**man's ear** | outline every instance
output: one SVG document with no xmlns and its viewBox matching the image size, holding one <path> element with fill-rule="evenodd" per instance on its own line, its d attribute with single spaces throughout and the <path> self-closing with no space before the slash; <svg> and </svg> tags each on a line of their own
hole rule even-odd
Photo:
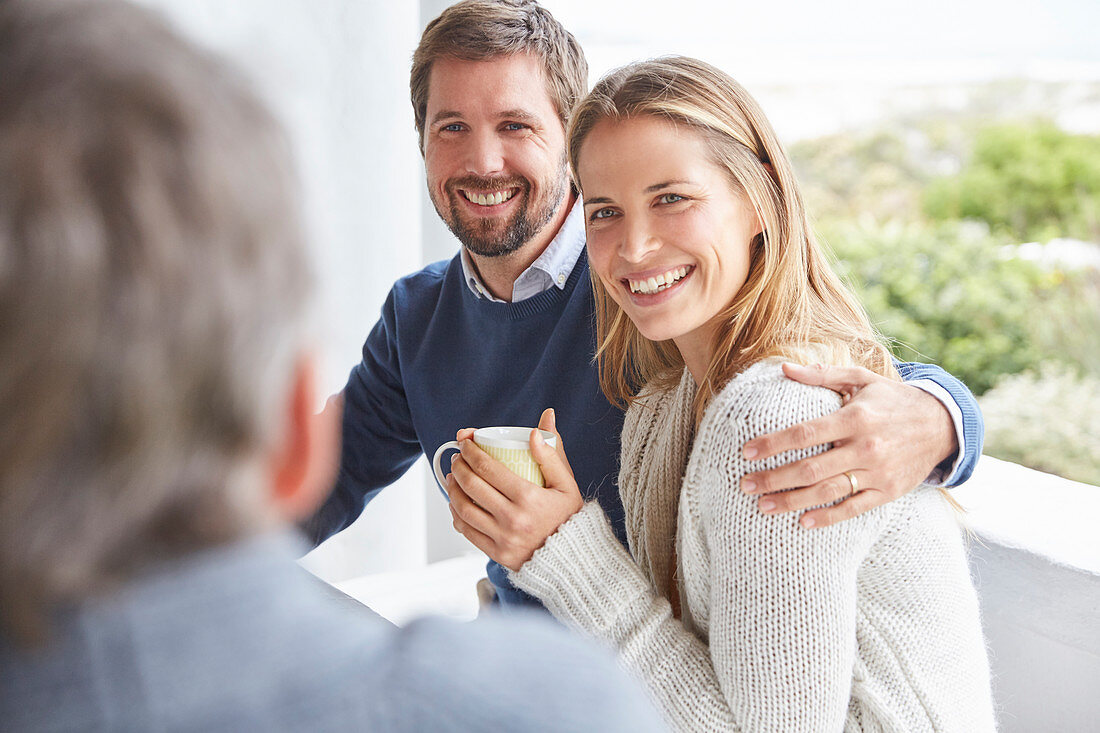
<svg viewBox="0 0 1100 733">
<path fill-rule="evenodd" d="M 303 355 L 298 360 L 281 412 L 283 427 L 281 441 L 274 447 L 270 456 L 270 500 L 279 517 L 290 523 L 298 522 L 312 515 L 331 492 L 338 464 L 343 403 L 342 394 L 331 396 L 320 414 L 313 411 L 317 393 L 316 359 L 311 355 Z"/>
</svg>

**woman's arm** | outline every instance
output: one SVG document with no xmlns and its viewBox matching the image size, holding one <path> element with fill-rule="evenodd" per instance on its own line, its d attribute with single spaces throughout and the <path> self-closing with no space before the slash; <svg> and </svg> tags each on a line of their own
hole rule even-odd
<svg viewBox="0 0 1100 733">
<path fill-rule="evenodd" d="M 856 652 L 857 576 L 860 564 L 877 537 L 892 506 L 879 508 L 838 525 L 810 531 L 799 525 L 795 514 L 762 515 L 753 498 L 737 490 L 740 477 L 750 471 L 782 465 L 824 449 L 792 451 L 758 463 L 744 460 L 741 448 L 753 437 L 837 410 L 840 398 L 828 391 L 787 381 L 777 367 L 760 364 L 740 377 L 741 384 L 717 397 L 700 428 L 686 475 L 681 521 L 698 526 L 702 531 L 685 533 L 681 551 L 686 576 L 692 563 L 707 561 L 710 583 L 703 587 L 709 605 L 709 647 L 721 688 L 725 691 L 735 718 L 748 730 L 821 731 L 842 730 L 848 707 Z"/>
<path fill-rule="evenodd" d="M 793 515 L 760 515 L 753 499 L 736 489 L 742 473 L 810 455 L 800 450 L 754 466 L 741 459 L 741 446 L 750 438 L 837 409 L 837 395 L 782 379 L 779 369 L 762 364 L 741 376 L 714 398 L 696 438 L 681 497 L 680 559 L 687 591 L 687 606 L 710 632 L 707 646 L 679 622 L 614 538 L 598 507 L 589 506 L 560 528 L 513 577 L 515 584 L 540 597 L 554 615 L 618 646 L 625 664 L 643 679 L 673 727 L 688 730 L 840 730 L 846 713 L 854 663 L 856 571 L 883 520 L 883 510 L 876 510 L 847 523 L 811 532 L 799 527 Z"/>
</svg>

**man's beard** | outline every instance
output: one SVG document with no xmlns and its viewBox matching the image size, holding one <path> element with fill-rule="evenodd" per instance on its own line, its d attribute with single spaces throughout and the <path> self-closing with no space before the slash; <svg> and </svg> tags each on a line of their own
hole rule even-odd
<svg viewBox="0 0 1100 733">
<path fill-rule="evenodd" d="M 532 184 L 525 178 L 486 178 L 470 176 L 448 181 L 445 188 L 449 201 L 446 212 L 433 194 L 432 199 L 438 214 L 458 240 L 472 253 L 486 257 L 500 257 L 516 251 L 537 235 L 555 215 L 565 198 L 568 188 L 568 176 L 563 172 L 552 189 L 543 189 L 550 194 L 538 202 L 531 202 Z M 486 217 L 471 220 L 463 216 L 465 203 L 458 200 L 463 197 L 459 189 L 478 191 L 504 190 L 519 188 L 515 195 L 524 197 L 520 206 L 507 220 Z"/>
</svg>

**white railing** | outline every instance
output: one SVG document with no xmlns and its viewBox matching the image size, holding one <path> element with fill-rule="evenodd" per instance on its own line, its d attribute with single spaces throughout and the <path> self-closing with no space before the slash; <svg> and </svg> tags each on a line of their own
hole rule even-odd
<svg viewBox="0 0 1100 733">
<path fill-rule="evenodd" d="M 1074 482 L 983 455 L 972 480 L 952 493 L 967 510 L 962 519 L 972 532 L 970 550 L 972 573 L 980 595 L 993 675 L 999 727 L 1004 733 L 1057 731 L 1063 733 L 1100 731 L 1100 529 L 1100 487 Z M 336 584 L 399 625 L 425 613 L 438 613 L 461 619 L 473 618 L 477 611 L 474 583 L 484 572 L 484 555 L 465 555 L 437 562 L 374 572 Z M 454 531 L 441 523 L 431 531 Z"/>
<path fill-rule="evenodd" d="M 1100 487 L 1075 482 L 984 456 L 970 482 L 952 492 L 967 510 L 964 521 L 975 533 L 970 547 L 972 573 L 980 595 L 994 681 L 999 729 L 1004 733 L 1052 731 L 1063 733 L 1100 730 L 1100 532 Z"/>
</svg>

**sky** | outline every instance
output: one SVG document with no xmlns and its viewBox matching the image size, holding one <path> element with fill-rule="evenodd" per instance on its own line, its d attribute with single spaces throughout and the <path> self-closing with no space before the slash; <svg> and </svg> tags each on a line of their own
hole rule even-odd
<svg viewBox="0 0 1100 733">
<path fill-rule="evenodd" d="M 545 5 L 582 40 L 597 74 L 634 58 L 672 52 L 698 56 L 723 67 L 746 83 L 827 79 L 835 75 L 903 78 L 917 82 L 1012 76 L 1087 78 L 1100 80 L 1100 45 L 1095 41 L 1100 24 L 1100 3 L 1096 0 L 1048 0 L 1044 2 L 1003 0 L 926 0 L 922 2 L 887 0 L 843 0 L 839 2 L 707 2 L 703 0 L 545 0 Z"/>
</svg>

